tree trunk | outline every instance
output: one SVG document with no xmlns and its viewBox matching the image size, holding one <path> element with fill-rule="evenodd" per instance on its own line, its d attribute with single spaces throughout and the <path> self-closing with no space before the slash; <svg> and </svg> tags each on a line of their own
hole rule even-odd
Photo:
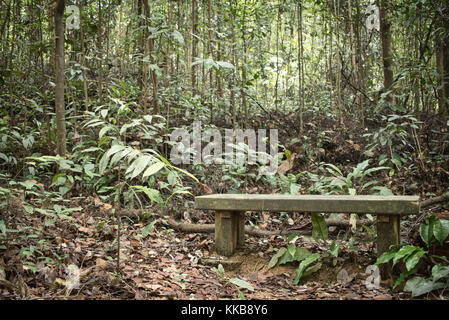
<svg viewBox="0 0 449 320">
<path fill-rule="evenodd" d="M 155 115 L 160 113 L 158 101 L 157 88 L 157 78 L 156 71 L 152 67 L 150 71 L 153 92 L 152 97 L 153 111 Z M 156 64 L 155 63 L 153 55 L 154 53 L 154 40 L 151 36 L 151 32 L 146 29 L 145 35 L 146 39 L 145 44 L 145 54 L 150 56 L 149 60 L 152 65 Z M 151 13 L 149 5 L 148 0 L 144 0 L 144 6 L 146 21 L 147 28 L 151 27 Z M 145 63 L 145 79 L 146 81 L 147 67 L 147 62 L 143 62 Z M 148 83 L 144 83 L 145 89 Z M 145 106 L 146 104 L 146 94 L 145 95 Z M 146 88 L 144 92 L 146 93 Z M 146 114 L 146 109 L 145 112 Z"/>
<path fill-rule="evenodd" d="M 304 100 L 304 78 L 303 55 L 303 43 L 302 20 L 302 0 L 299 0 L 297 7 L 298 31 L 297 29 L 298 37 L 298 78 L 299 83 L 298 87 L 299 107 L 299 120 L 300 134 L 303 135 L 303 122 Z"/>
<path fill-rule="evenodd" d="M 65 104 L 64 103 L 64 71 L 65 67 L 64 46 L 64 28 L 63 19 L 65 3 L 65 0 L 58 0 L 56 5 L 54 14 L 55 20 L 55 36 L 56 40 L 55 55 L 56 59 L 55 74 L 55 109 L 56 115 L 57 137 L 57 151 L 58 155 L 63 156 L 67 153 L 66 140 Z"/>
<path fill-rule="evenodd" d="M 380 0 L 380 27 L 382 47 L 383 64 L 384 82 L 384 93 L 386 93 L 392 89 L 393 81 L 392 58 L 392 44 L 391 25 L 389 12 L 389 8 L 390 4 L 389 0 Z M 392 103 L 391 94 L 387 94 L 387 101 Z"/>
<path fill-rule="evenodd" d="M 98 20 L 99 18 L 98 27 L 97 44 L 97 48 L 99 55 L 98 76 L 98 96 L 100 104 L 102 104 L 103 100 L 103 56 L 102 58 L 103 53 L 102 46 L 102 11 L 101 0 L 98 0 Z"/>
<path fill-rule="evenodd" d="M 191 51 L 192 62 L 194 62 L 195 57 L 199 56 L 198 55 L 197 49 L 198 44 L 197 35 L 198 17 L 197 8 L 197 0 L 192 0 L 192 7 L 191 5 L 192 13 L 192 53 Z M 196 94 L 197 90 L 196 66 L 197 65 L 192 65 L 191 68 L 191 80 L 192 90 L 193 94 Z"/>
</svg>

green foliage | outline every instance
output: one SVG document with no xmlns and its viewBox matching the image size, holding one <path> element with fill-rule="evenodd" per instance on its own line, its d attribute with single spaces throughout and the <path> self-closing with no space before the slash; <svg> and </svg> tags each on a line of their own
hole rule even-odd
<svg viewBox="0 0 449 320">
<path fill-rule="evenodd" d="M 223 264 L 219 264 L 217 268 L 213 267 L 212 270 L 213 271 L 218 275 L 221 280 L 225 282 L 225 284 L 231 284 L 235 286 L 240 300 L 244 300 L 245 298 L 243 294 L 240 289 L 246 289 L 250 291 L 254 291 L 254 287 L 250 285 L 247 281 L 237 278 L 226 279 L 225 275 L 225 271 L 222 265 Z"/>
<path fill-rule="evenodd" d="M 381 119 L 387 124 L 380 128 L 377 132 L 364 134 L 364 136 L 369 137 L 372 142 L 368 144 L 364 155 L 372 155 L 375 150 L 383 152 L 379 155 L 378 160 L 379 167 L 388 164 L 389 172 L 389 176 L 393 175 L 395 171 L 399 170 L 405 165 L 413 162 L 411 151 L 415 150 L 415 146 L 409 141 L 414 141 L 414 130 L 418 129 L 418 124 L 422 123 L 413 116 L 409 115 L 392 114 L 388 116 L 382 116 Z"/>
<path fill-rule="evenodd" d="M 382 254 L 376 261 L 376 265 L 392 261 L 393 268 L 399 262 L 404 262 L 407 271 L 401 273 L 394 286 L 395 288 L 412 275 L 417 273 L 419 268 L 419 262 L 428 256 L 428 251 L 416 246 L 406 245 L 399 248 L 394 248 L 389 251 Z M 415 277 L 408 280 L 404 289 L 406 291 L 410 291 L 414 297 L 439 289 L 448 287 L 449 265 L 435 264 L 432 269 L 432 276 L 429 278 Z M 420 234 L 422 239 L 428 248 L 437 243 L 443 244 L 448 238 L 449 233 L 448 226 L 448 220 L 437 220 L 435 216 L 431 215 L 426 217 L 424 221 L 420 226 Z M 445 257 L 435 257 L 449 263 Z"/>
<path fill-rule="evenodd" d="M 412 297 L 416 297 L 436 290 L 447 288 L 449 287 L 449 265 L 440 265 L 438 264 L 433 266 L 431 273 L 431 276 L 427 278 L 417 277 L 408 280 L 405 287 L 404 286 L 404 291 L 408 291 L 412 293 Z"/>
<path fill-rule="evenodd" d="M 441 219 L 437 220 L 436 216 L 430 215 L 425 218 L 423 223 L 421 223 L 420 228 L 420 234 L 421 238 L 428 247 L 432 246 L 433 244 L 437 242 L 441 245 L 443 245 L 449 235 L 449 220 Z"/>
<path fill-rule="evenodd" d="M 293 244 L 289 244 L 288 247 L 284 247 L 280 248 L 278 252 L 272 257 L 268 265 L 268 270 L 276 266 L 292 262 L 300 262 L 297 270 L 296 271 L 296 275 L 293 283 L 296 285 L 303 276 L 307 276 L 317 271 L 321 268 L 321 263 L 319 263 L 312 265 L 315 261 L 319 259 L 322 255 L 318 253 L 313 254 L 308 250 L 304 248 L 297 247 Z"/>
</svg>

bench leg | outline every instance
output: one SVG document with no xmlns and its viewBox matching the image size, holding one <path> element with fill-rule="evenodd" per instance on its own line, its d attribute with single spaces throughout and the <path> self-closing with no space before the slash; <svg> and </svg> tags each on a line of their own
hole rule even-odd
<svg viewBox="0 0 449 320">
<path fill-rule="evenodd" d="M 385 252 L 389 251 L 391 245 L 400 245 L 400 215 L 377 215 L 377 253 L 378 257 Z M 392 275 L 392 267 L 391 263 L 379 264 L 381 280 L 386 280 L 391 279 Z"/>
<path fill-rule="evenodd" d="M 235 214 L 231 211 L 215 211 L 215 245 L 217 253 L 224 256 L 230 256 L 232 255 L 237 244 L 237 226 Z"/>
<path fill-rule="evenodd" d="M 237 227 L 237 247 L 241 247 L 244 246 L 245 238 L 245 228 L 244 230 L 245 224 L 245 212 L 235 212 L 236 221 Z"/>
</svg>

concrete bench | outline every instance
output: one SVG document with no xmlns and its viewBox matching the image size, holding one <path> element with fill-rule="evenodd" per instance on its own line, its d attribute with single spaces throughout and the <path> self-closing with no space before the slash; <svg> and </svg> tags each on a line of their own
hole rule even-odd
<svg viewBox="0 0 449 320">
<path fill-rule="evenodd" d="M 297 212 L 312 213 L 348 213 L 369 214 L 377 216 L 377 252 L 378 256 L 389 249 L 389 247 L 400 243 L 400 217 L 404 215 L 416 215 L 420 213 L 419 196 L 377 196 L 359 195 L 355 196 L 337 195 L 291 195 L 269 194 L 213 194 L 195 197 L 195 209 L 215 210 L 215 244 L 217 253 L 226 256 L 231 256 L 237 247 L 244 245 L 245 234 L 244 236 L 245 211 Z"/>
</svg>

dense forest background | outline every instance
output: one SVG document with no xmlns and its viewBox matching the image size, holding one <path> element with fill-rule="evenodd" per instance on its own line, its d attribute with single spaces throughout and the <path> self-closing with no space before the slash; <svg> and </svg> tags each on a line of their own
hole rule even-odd
<svg viewBox="0 0 449 320">
<path fill-rule="evenodd" d="M 0 199 L 0 288 L 6 298 L 25 298 L 33 296 L 58 297 L 66 265 L 95 268 L 97 285 L 90 285 L 93 276 L 85 273 L 87 296 L 136 298 L 161 297 L 236 297 L 232 287 L 224 290 L 216 279 L 212 291 L 190 287 L 202 283 L 199 269 L 189 275 L 191 281 L 170 268 L 170 258 L 154 269 L 173 272 L 175 287 L 163 283 L 163 277 L 154 276 L 150 286 L 139 273 L 131 248 L 151 247 L 144 259 L 173 250 L 189 261 L 189 254 L 213 243 L 206 235 L 178 235 L 172 231 L 183 228 L 182 222 L 204 224 L 214 219 L 211 213 L 193 211 L 193 196 L 208 193 L 247 193 L 420 195 L 423 200 L 438 197 L 446 201 L 449 182 L 449 2 L 444 0 L 309 0 L 256 1 L 252 0 L 79 0 L 0 0 Z M 194 120 L 201 121 L 203 129 L 279 129 L 279 168 L 277 174 L 270 176 L 257 175 L 258 164 L 232 165 L 174 165 L 170 160 L 171 147 L 170 134 L 176 127 L 192 131 Z M 424 216 L 435 213 L 437 218 L 447 218 L 447 210 L 438 206 L 414 220 L 407 220 L 409 245 L 430 245 L 432 241 L 419 240 L 420 222 L 435 223 Z M 263 214 L 250 217 L 250 224 L 274 228 L 309 219 L 298 214 L 273 218 Z M 256 298 L 272 298 L 270 291 L 260 290 L 247 295 Z M 369 220 L 358 232 L 370 235 Z M 248 151 L 248 145 L 234 145 L 235 149 Z M 104 271 L 109 268 L 122 276 L 116 277 Z M 270 247 L 280 240 L 272 235 Z M 179 253 L 184 246 L 186 236 L 189 249 Z M 352 225 L 339 221 L 337 228 Z M 132 263 L 122 270 L 126 258 Z M 294 288 L 285 288 L 288 297 Z"/>
</svg>

